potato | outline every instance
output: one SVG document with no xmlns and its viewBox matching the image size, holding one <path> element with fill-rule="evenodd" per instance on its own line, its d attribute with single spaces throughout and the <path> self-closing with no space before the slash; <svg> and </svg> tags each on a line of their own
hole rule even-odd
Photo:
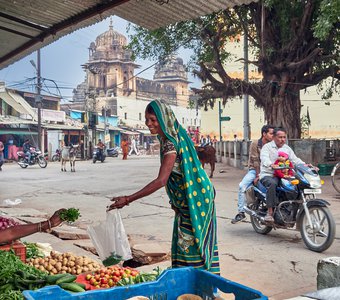
<svg viewBox="0 0 340 300">
<path fill-rule="evenodd" d="M 45 271 L 45 268 L 42 266 L 40 266 L 39 269 L 41 271 Z"/>
<path fill-rule="evenodd" d="M 77 276 L 78 275 L 82 273 L 82 269 L 78 268 L 76 271 Z"/>
<path fill-rule="evenodd" d="M 69 261 L 67 265 L 67 266 L 72 267 L 76 266 L 75 265 L 74 261 Z"/>
<path fill-rule="evenodd" d="M 50 270 L 54 269 L 52 265 L 50 264 L 48 264 L 47 269 L 46 267 L 47 271 L 52 271 Z"/>
<path fill-rule="evenodd" d="M 53 274 L 58 274 L 58 270 L 55 268 L 53 268 L 52 271 Z"/>
<path fill-rule="evenodd" d="M 56 265 L 56 261 L 54 259 L 50 259 L 49 261 L 51 265 L 54 265 L 52 266 Z"/>
</svg>

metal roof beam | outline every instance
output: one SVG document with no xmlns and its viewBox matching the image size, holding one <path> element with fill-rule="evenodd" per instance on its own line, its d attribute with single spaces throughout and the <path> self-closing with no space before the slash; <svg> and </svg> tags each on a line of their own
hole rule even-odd
<svg viewBox="0 0 340 300">
<path fill-rule="evenodd" d="M 96 5 L 90 8 L 79 14 L 66 19 L 61 22 L 56 24 L 50 28 L 44 29 L 42 33 L 35 37 L 19 47 L 15 49 L 6 55 L 0 58 L 0 64 L 8 60 L 14 56 L 17 55 L 31 47 L 35 45 L 40 41 L 42 41 L 49 36 L 54 35 L 60 31 L 78 23 L 100 14 L 106 11 L 131 0 L 114 0 L 112 1 L 106 1 L 102 3 Z"/>
</svg>

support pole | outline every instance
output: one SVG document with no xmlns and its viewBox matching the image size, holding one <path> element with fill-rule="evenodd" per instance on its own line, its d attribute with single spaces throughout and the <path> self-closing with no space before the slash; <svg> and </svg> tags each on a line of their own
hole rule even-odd
<svg viewBox="0 0 340 300">
<path fill-rule="evenodd" d="M 222 112 L 221 109 L 222 111 L 221 106 L 221 100 L 219 100 L 219 115 L 218 113 L 219 119 L 219 140 L 222 141 L 222 130 L 221 115 Z"/>
<path fill-rule="evenodd" d="M 37 92 L 36 101 L 38 117 L 38 148 L 43 152 L 44 150 L 42 146 L 42 137 L 41 118 L 42 99 L 41 94 L 41 66 L 40 53 L 40 49 L 38 49 L 37 52 L 37 79 L 36 94 Z"/>
<path fill-rule="evenodd" d="M 249 95 L 245 93 L 244 96 L 244 110 L 243 135 L 243 139 L 247 142 L 250 138 L 250 133 L 249 114 Z M 245 30 L 244 39 L 244 62 L 245 60 L 244 67 L 244 81 L 248 83 L 249 79 L 248 60 L 248 36 L 246 31 Z"/>
</svg>

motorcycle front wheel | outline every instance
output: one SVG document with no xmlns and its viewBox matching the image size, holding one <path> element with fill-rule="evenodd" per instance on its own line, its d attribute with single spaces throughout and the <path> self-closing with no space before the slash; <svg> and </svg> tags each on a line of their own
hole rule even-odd
<svg viewBox="0 0 340 300">
<path fill-rule="evenodd" d="M 253 216 L 250 216 L 250 220 L 253 228 L 257 233 L 262 234 L 264 235 L 269 233 L 273 228 L 273 227 L 262 224 L 262 222 L 257 218 Z M 255 203 L 250 206 L 250 210 L 251 209 L 261 214 L 261 207 L 260 209 L 261 204 Z M 267 214 L 264 211 L 263 215 Z"/>
<path fill-rule="evenodd" d="M 28 164 L 27 166 L 25 159 L 22 157 L 21 157 L 18 159 L 18 163 L 21 168 L 27 168 Z"/>
<path fill-rule="evenodd" d="M 318 252 L 322 252 L 329 248 L 332 244 L 334 240 L 336 228 L 334 219 L 330 211 L 327 207 L 316 206 L 312 206 L 308 208 L 311 219 L 312 225 L 311 227 L 309 223 L 306 215 L 304 211 L 302 212 L 301 217 L 302 218 L 300 230 L 302 238 L 307 248 L 313 251 Z"/>
<path fill-rule="evenodd" d="M 60 161 L 59 156 L 55 154 L 55 155 L 52 156 L 52 161 L 55 162 Z"/>
<path fill-rule="evenodd" d="M 42 168 L 46 168 L 47 164 L 47 162 L 44 157 L 38 157 L 37 159 L 38 165 Z"/>
<path fill-rule="evenodd" d="M 93 163 L 96 163 L 96 158 L 93 158 Z"/>
</svg>

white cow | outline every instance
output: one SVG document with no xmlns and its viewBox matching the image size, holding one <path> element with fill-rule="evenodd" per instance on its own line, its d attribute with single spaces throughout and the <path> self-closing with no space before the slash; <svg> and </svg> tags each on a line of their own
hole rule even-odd
<svg viewBox="0 0 340 300">
<path fill-rule="evenodd" d="M 75 172 L 75 165 L 76 157 L 79 151 L 79 145 L 72 145 L 71 143 L 71 146 L 66 146 L 62 148 L 61 155 L 61 171 L 67 172 L 66 171 L 66 161 L 70 161 L 71 171 L 71 172 Z"/>
</svg>

